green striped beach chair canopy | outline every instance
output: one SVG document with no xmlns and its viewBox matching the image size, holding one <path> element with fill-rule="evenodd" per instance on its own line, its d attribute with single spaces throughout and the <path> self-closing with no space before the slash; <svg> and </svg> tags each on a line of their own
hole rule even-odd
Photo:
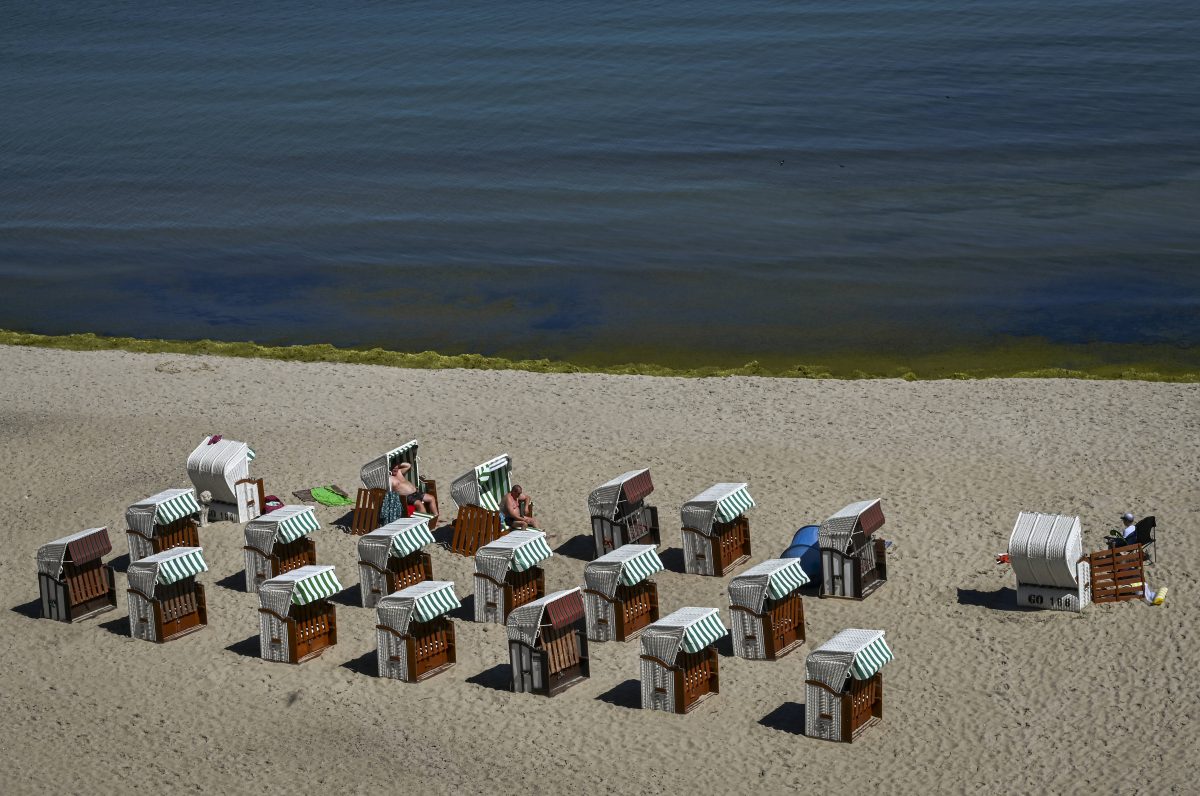
<svg viewBox="0 0 1200 796">
<path fill-rule="evenodd" d="M 619 585 L 630 587 L 642 582 L 665 568 L 654 545 L 628 544 L 618 548 L 586 564 L 584 568 L 584 578 L 586 588 L 600 593 L 610 600 L 614 599 Z"/>
<path fill-rule="evenodd" d="M 460 607 L 460 602 L 455 593 L 453 581 L 424 581 L 386 596 L 379 601 L 377 608 L 379 623 L 402 635 L 407 635 L 411 621 L 427 622 L 444 615 Z"/>
<path fill-rule="evenodd" d="M 1010 562 L 1019 584 L 1073 589 L 1078 586 L 1080 571 L 1077 565 L 1082 556 L 1081 527 L 1079 516 L 1021 512 L 1010 536 L 1008 547 Z"/>
<path fill-rule="evenodd" d="M 554 592 L 517 608 L 510 613 L 506 621 L 506 631 L 510 641 L 519 641 L 531 647 L 535 646 L 540 632 L 544 628 L 559 630 L 567 627 L 585 617 L 581 590 L 576 587 L 571 589 Z"/>
<path fill-rule="evenodd" d="M 201 508 L 196 498 L 195 488 L 165 490 L 132 505 L 127 508 L 125 516 L 128 527 L 148 537 L 153 535 L 154 525 L 166 525 L 183 518 L 199 514 Z"/>
<path fill-rule="evenodd" d="M 131 563 L 128 568 L 127 575 L 129 586 L 153 600 L 157 585 L 169 585 L 207 571 L 208 567 L 203 557 L 202 547 L 176 547 L 166 551 L 160 552 Z"/>
<path fill-rule="evenodd" d="M 881 499 L 877 498 L 849 504 L 823 522 L 818 529 L 818 546 L 823 549 L 832 549 L 844 554 L 848 554 L 862 546 L 870 535 L 884 524 Z"/>
<path fill-rule="evenodd" d="M 715 484 L 685 503 L 681 510 L 681 519 L 683 527 L 693 529 L 710 536 L 715 522 L 728 523 L 756 505 L 748 491 L 748 484 L 728 482 Z"/>
<path fill-rule="evenodd" d="M 840 632 L 827 642 L 811 652 L 806 659 L 806 679 L 820 681 L 836 693 L 841 693 L 848 678 L 863 680 L 869 679 L 894 657 L 884 638 L 885 634 L 882 630 L 847 629 Z"/>
<path fill-rule="evenodd" d="M 205 437 L 187 459 L 187 471 L 197 494 L 208 490 L 216 502 L 237 503 L 233 485 L 238 481 L 249 477 L 249 463 L 255 459 L 255 453 L 247 443 L 223 438 L 215 442 L 210 442 L 214 437 Z"/>
<path fill-rule="evenodd" d="M 107 528 L 102 527 L 88 529 L 54 540 L 39 547 L 36 556 L 38 571 L 55 579 L 61 578 L 65 561 L 69 558 L 72 564 L 79 565 L 111 553 L 112 547 Z"/>
<path fill-rule="evenodd" d="M 798 558 L 768 560 L 752 567 L 731 580 L 728 588 L 730 604 L 746 608 L 757 614 L 761 614 L 767 597 L 777 600 L 787 596 L 810 581 Z"/>
<path fill-rule="evenodd" d="M 260 586 L 259 594 L 261 607 L 266 608 L 281 617 L 286 617 L 292 605 L 303 606 L 319 600 L 325 600 L 339 593 L 343 589 L 335 574 L 335 567 L 330 565 L 307 565 L 266 580 Z"/>
<path fill-rule="evenodd" d="M 528 530 L 514 531 L 478 549 L 475 558 L 475 572 L 486 575 L 494 581 L 503 583 L 507 572 L 523 572 L 550 558 L 553 554 L 547 543 L 545 532 L 530 529 Z"/>
<path fill-rule="evenodd" d="M 489 511 L 499 511 L 503 497 L 511 488 L 511 479 L 512 459 L 506 452 L 477 466 L 452 481 L 451 496 L 460 507 L 468 505 L 477 506 Z"/>
<path fill-rule="evenodd" d="M 654 491 L 649 469 L 641 469 L 629 471 L 601 485 L 591 492 L 588 499 L 590 515 L 594 517 L 603 517 L 609 520 L 615 520 L 619 513 L 622 505 L 629 506 L 642 500 Z"/>
<path fill-rule="evenodd" d="M 245 538 L 248 545 L 268 556 L 272 555 L 274 544 L 287 544 L 319 530 L 320 526 L 313 507 L 304 505 L 287 505 L 263 515 L 245 524 Z"/>
<path fill-rule="evenodd" d="M 360 537 L 358 543 L 358 553 L 360 561 L 366 561 L 382 571 L 387 568 L 388 559 L 392 557 L 403 558 L 435 541 L 429 528 L 430 515 L 417 513 L 410 517 L 398 519 Z"/>
<path fill-rule="evenodd" d="M 640 639 L 642 654 L 657 658 L 669 667 L 673 667 L 679 652 L 694 653 L 706 648 L 729 632 L 722 621 L 718 610 L 714 608 L 686 607 L 678 610 L 646 627 Z"/>
<path fill-rule="evenodd" d="M 388 490 L 390 486 L 390 474 L 392 466 L 397 462 L 406 462 L 412 466 L 407 474 L 407 478 L 415 487 L 420 488 L 420 459 L 418 455 L 418 441 L 413 439 L 366 463 L 360 470 L 360 476 L 363 484 L 367 489 L 376 488 Z"/>
</svg>

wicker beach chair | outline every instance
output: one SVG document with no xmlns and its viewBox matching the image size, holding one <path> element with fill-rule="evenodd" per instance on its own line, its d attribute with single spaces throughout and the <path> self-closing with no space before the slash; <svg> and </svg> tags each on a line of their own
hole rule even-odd
<svg viewBox="0 0 1200 796">
<path fill-rule="evenodd" d="M 543 532 L 535 530 L 514 531 L 479 548 L 475 556 L 474 592 L 475 596 L 474 617 L 476 622 L 493 622 L 503 624 L 514 609 L 546 595 L 544 572 L 539 564 L 553 556 Z"/>
<path fill-rule="evenodd" d="M 744 514 L 756 505 L 749 493 L 747 483 L 717 483 L 685 503 L 681 510 L 682 536 L 686 573 L 716 576 L 723 576 L 742 563 L 748 560 L 751 552 L 749 519 Z"/>
<path fill-rule="evenodd" d="M 414 513 L 399 494 L 391 492 L 390 483 L 391 468 L 399 461 L 411 465 L 405 477 L 419 491 L 438 498 L 436 481 L 422 477 L 418 441 L 413 439 L 366 463 L 359 471 L 363 486 L 358 491 L 352 517 L 351 532 L 355 535 L 362 535 L 402 517 L 410 516 Z M 430 529 L 437 527 L 439 517 L 431 517 Z"/>
<path fill-rule="evenodd" d="M 752 567 L 731 580 L 728 588 L 734 653 L 739 657 L 752 660 L 775 660 L 802 645 L 806 639 L 804 609 L 800 589 L 810 581 L 798 558 L 768 560 Z"/>
<path fill-rule="evenodd" d="M 408 587 L 380 599 L 377 605 L 377 659 L 379 676 L 415 683 L 429 678 L 453 666 L 456 661 L 455 626 L 447 614 L 461 606 L 452 582 L 428 580 Z"/>
<path fill-rule="evenodd" d="M 264 509 L 265 493 L 262 479 L 251 479 L 249 473 L 249 465 L 257 455 L 246 443 L 223 438 L 219 434 L 203 439 L 187 459 L 187 470 L 197 494 L 207 491 L 213 497 L 208 509 L 209 516 L 244 523 L 261 515 Z"/>
<path fill-rule="evenodd" d="M 287 505 L 249 522 L 244 529 L 245 586 L 246 592 L 257 593 L 262 583 L 276 576 L 303 566 L 316 564 L 316 544 L 310 535 L 321 528 L 312 506 Z"/>
<path fill-rule="evenodd" d="M 511 686 L 513 691 L 553 696 L 590 676 L 590 667 L 584 621 L 584 608 L 579 587 L 553 593 L 514 609 L 506 621 L 512 675 Z"/>
<path fill-rule="evenodd" d="M 680 714 L 690 712 L 703 701 L 719 692 L 719 665 L 715 642 L 728 632 L 715 608 L 684 607 L 646 627 L 640 639 L 641 653 L 641 705 L 643 709 L 659 710 Z"/>
<path fill-rule="evenodd" d="M 883 720 L 883 689 L 881 668 L 894 657 L 881 630 L 846 629 L 809 654 L 806 661 L 806 689 L 805 734 L 810 737 L 850 743 L 867 728 Z"/>
<path fill-rule="evenodd" d="M 633 543 L 658 545 L 661 541 L 657 507 L 645 503 L 645 499 L 654 491 L 649 469 L 628 471 L 601 485 L 590 493 L 588 503 L 597 558 L 624 545 Z"/>
<path fill-rule="evenodd" d="M 451 551 L 464 556 L 472 556 L 481 547 L 503 536 L 509 529 L 504 520 L 501 509 L 505 494 L 512 488 L 512 458 L 507 454 L 501 454 L 465 472 L 452 482 L 451 494 L 459 508 L 455 519 Z"/>
<path fill-rule="evenodd" d="M 659 619 L 659 602 L 657 584 L 649 577 L 665 569 L 654 545 L 627 544 L 584 565 L 585 599 L 588 638 L 595 641 L 625 641 L 636 637 L 647 626 Z"/>
<path fill-rule="evenodd" d="M 359 569 L 362 607 L 375 608 L 380 600 L 390 594 L 427 580 L 433 580 L 431 556 L 422 549 L 435 541 L 429 529 L 430 516 L 417 514 L 411 517 L 399 519 L 360 537 L 358 541 Z"/>
</svg>

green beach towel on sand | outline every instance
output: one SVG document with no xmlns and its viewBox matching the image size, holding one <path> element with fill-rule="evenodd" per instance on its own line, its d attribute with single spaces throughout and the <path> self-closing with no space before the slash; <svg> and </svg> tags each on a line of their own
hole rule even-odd
<svg viewBox="0 0 1200 796">
<path fill-rule="evenodd" d="M 319 503 L 326 506 L 339 506 L 352 505 L 356 502 L 338 493 L 327 487 L 318 487 L 311 490 L 312 497 Z"/>
</svg>

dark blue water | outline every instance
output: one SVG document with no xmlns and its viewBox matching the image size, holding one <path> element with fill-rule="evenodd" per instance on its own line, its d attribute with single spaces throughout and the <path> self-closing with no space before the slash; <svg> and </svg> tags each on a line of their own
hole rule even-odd
<svg viewBox="0 0 1200 796">
<path fill-rule="evenodd" d="M 768 353 L 799 356 L 846 347 L 907 352 L 1035 334 L 1059 342 L 1200 343 L 1200 8 L 1192 0 L 967 0 L 864 2 L 564 2 L 120 3 L 0 2 L 0 327 L 39 331 L 308 342 L 564 357 L 741 359 Z"/>
</svg>

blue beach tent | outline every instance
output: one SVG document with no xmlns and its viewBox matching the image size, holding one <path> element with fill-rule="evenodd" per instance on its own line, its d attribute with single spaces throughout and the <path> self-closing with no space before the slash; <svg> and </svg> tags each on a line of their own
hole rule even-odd
<svg viewBox="0 0 1200 796">
<path fill-rule="evenodd" d="M 801 565 L 805 572 L 813 582 L 819 582 L 821 577 L 821 565 L 820 550 L 818 546 L 819 525 L 806 525 L 797 530 L 790 545 L 782 554 L 781 558 L 801 558 Z"/>
</svg>

